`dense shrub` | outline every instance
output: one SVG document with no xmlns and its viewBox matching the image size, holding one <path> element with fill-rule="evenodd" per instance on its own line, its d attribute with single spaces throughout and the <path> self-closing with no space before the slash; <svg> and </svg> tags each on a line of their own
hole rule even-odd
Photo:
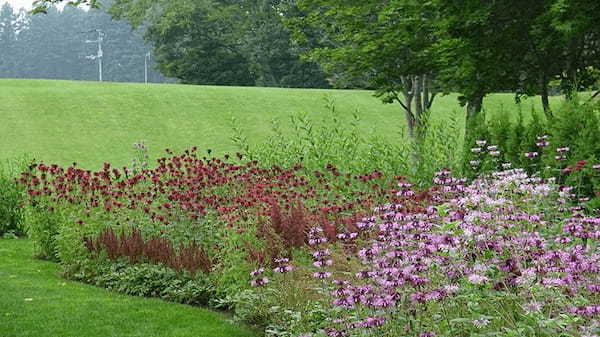
<svg viewBox="0 0 600 337">
<path fill-rule="evenodd" d="M 546 121 L 534 110 L 526 122 L 522 114 L 517 115 L 516 121 L 511 121 L 509 115 L 501 111 L 494 114 L 496 118 L 485 121 L 484 115 L 475 118 L 472 122 L 469 139 L 465 146 L 465 170 L 471 178 L 506 167 L 519 167 L 524 169 L 530 174 L 537 174 L 546 178 L 554 177 L 561 184 L 573 186 L 577 197 L 591 199 L 585 206 L 591 210 L 600 209 L 600 200 L 596 194 L 600 185 L 600 122 L 600 104 L 591 102 L 582 103 L 576 100 L 564 102 L 561 107 L 554 112 L 554 117 Z"/>
<path fill-rule="evenodd" d="M 600 188 L 600 138 L 600 103 L 581 103 L 577 101 L 567 102 L 556 112 L 551 124 L 549 131 L 548 145 L 540 149 L 543 168 L 547 176 L 553 176 L 557 178 L 559 183 L 574 187 L 574 192 L 581 198 L 595 198 L 588 205 L 598 209 L 600 205 L 600 201 L 595 194 Z"/>
<path fill-rule="evenodd" d="M 184 303 L 203 304 L 234 310 L 236 319 L 264 327 L 267 336 L 568 336 L 590 336 L 597 328 L 600 253 L 597 249 L 599 219 L 581 209 L 594 203 L 582 197 L 597 192 L 598 110 L 592 105 L 565 106 L 548 125 L 539 117 L 498 118 L 475 125 L 469 136 L 469 179 L 453 177 L 442 165 L 460 168 L 460 138 L 445 139 L 444 121 L 431 120 L 426 134 L 408 147 L 380 146 L 364 147 L 363 133 L 332 122 L 327 127 L 296 120 L 295 136 L 277 131 L 260 151 L 237 139 L 252 155 L 206 159 L 193 150 L 159 159 L 155 168 L 148 168 L 142 145 L 135 167 L 118 169 L 107 164 L 97 172 L 37 163 L 18 180 L 26 187 L 28 198 L 27 214 L 30 232 L 44 253 L 62 262 L 67 276 L 133 295 L 159 297 Z M 399 158 L 398 167 L 384 166 L 388 158 Z M 432 176 L 432 183 L 411 184 L 410 179 L 422 180 Z M 526 169 L 505 170 L 507 162 Z M 407 172 L 409 179 L 391 174 Z"/>
<path fill-rule="evenodd" d="M 25 157 L 23 158 L 0 161 L 0 237 L 8 233 L 14 235 L 23 235 L 25 230 L 24 227 L 24 216 L 22 207 L 25 189 L 22 185 L 17 184 L 16 180 L 21 172 L 25 170 L 28 164 L 28 159 Z"/>
<path fill-rule="evenodd" d="M 469 121 L 467 136 L 464 146 L 463 167 L 465 175 L 472 179 L 483 173 L 487 173 L 504 168 L 503 164 L 510 163 L 511 167 L 524 168 L 531 174 L 540 170 L 540 157 L 528 158 L 523 154 L 539 151 L 537 138 L 548 134 L 548 123 L 542 114 L 532 109 L 529 114 L 523 113 L 520 105 L 517 114 L 513 111 L 483 111 Z"/>
</svg>

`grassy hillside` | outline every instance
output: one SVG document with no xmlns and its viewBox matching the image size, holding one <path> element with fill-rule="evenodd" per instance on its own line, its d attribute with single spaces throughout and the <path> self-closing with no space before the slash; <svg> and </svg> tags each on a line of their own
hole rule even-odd
<svg viewBox="0 0 600 337">
<path fill-rule="evenodd" d="M 195 86 L 166 84 L 160 85 L 34 80 L 0 80 L 0 158 L 30 153 L 36 158 L 65 165 L 75 161 L 83 167 L 96 168 L 105 160 L 120 165 L 129 164 L 132 154 L 131 143 L 145 139 L 151 150 L 151 156 L 156 157 L 165 148 L 183 149 L 194 145 L 220 153 L 236 150 L 230 142 L 229 115 L 233 114 L 243 123 L 251 141 L 258 141 L 268 134 L 270 120 L 277 117 L 286 122 L 291 114 L 305 112 L 319 121 L 319 114 L 326 113 L 325 97 L 329 96 L 335 100 L 337 110 L 347 117 L 358 109 L 366 133 L 373 132 L 389 137 L 390 141 L 397 141 L 397 130 L 404 125 L 402 112 L 397 104 L 384 105 L 368 91 L 356 90 L 328 90 Z M 434 108 L 436 115 L 463 110 L 457 103 L 455 94 L 437 98 Z M 485 106 L 490 110 L 497 110 L 501 105 L 514 110 L 513 95 L 499 94 L 486 99 Z M 539 105 L 538 99 L 525 102 L 525 110 L 531 109 L 531 104 Z"/>
</svg>

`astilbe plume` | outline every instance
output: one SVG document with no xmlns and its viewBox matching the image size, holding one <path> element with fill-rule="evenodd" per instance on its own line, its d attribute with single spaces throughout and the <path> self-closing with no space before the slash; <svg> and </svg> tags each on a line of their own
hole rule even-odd
<svg viewBox="0 0 600 337">
<path fill-rule="evenodd" d="M 179 272 L 187 271 L 194 275 L 199 270 L 206 274 L 210 273 L 214 264 L 211 258 L 205 249 L 201 246 L 194 242 L 182 245 L 175 249 L 170 241 L 163 238 L 155 238 L 148 240 L 144 240 L 140 231 L 134 228 L 130 233 L 122 232 L 119 236 L 110 228 L 103 232 L 96 238 L 85 237 L 83 240 L 86 247 L 91 253 L 97 254 L 105 250 L 109 259 L 114 260 L 121 258 L 127 258 L 130 263 L 134 264 L 146 261 L 159 264 L 163 264 Z"/>
</svg>

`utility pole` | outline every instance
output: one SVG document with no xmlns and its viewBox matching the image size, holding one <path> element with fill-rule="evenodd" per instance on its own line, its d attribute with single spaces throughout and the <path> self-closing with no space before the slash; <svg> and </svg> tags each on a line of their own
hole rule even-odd
<svg viewBox="0 0 600 337">
<path fill-rule="evenodd" d="M 145 55 L 144 60 L 144 68 L 145 80 L 145 84 L 148 84 L 148 61 L 151 55 L 152 54 L 148 51 Z"/>
<path fill-rule="evenodd" d="M 102 82 L 103 80 L 103 68 L 102 70 L 103 62 L 103 55 L 102 44 L 104 39 L 106 35 L 105 34 L 102 30 L 98 29 L 95 30 L 98 34 L 98 39 L 96 40 L 87 40 L 84 42 L 89 43 L 97 43 L 98 45 L 98 50 L 96 55 L 92 55 L 85 57 L 88 59 L 98 59 L 98 63 L 99 81 Z"/>
</svg>

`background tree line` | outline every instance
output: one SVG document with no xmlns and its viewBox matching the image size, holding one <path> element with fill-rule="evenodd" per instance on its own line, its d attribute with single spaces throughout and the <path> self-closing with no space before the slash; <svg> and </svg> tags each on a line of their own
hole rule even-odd
<svg viewBox="0 0 600 337">
<path fill-rule="evenodd" d="M 102 29 L 107 35 L 104 48 L 105 78 L 112 81 L 143 81 L 144 54 L 152 49 L 156 72 L 152 74 L 154 82 L 163 81 L 167 77 L 191 84 L 326 88 L 331 86 L 316 62 L 300 60 L 301 48 L 292 42 L 290 33 L 284 26 L 281 8 L 274 1 L 196 1 L 180 0 L 156 2 L 124 2 L 104 0 L 100 2 L 98 7 L 87 10 L 68 6 L 62 11 L 57 10 L 53 2 L 44 6 L 45 15 L 33 15 L 22 10 L 17 12 L 7 4 L 3 7 L 0 17 L 1 77 L 50 78 L 93 80 L 97 78 L 95 62 L 84 57 L 96 53 L 96 45 L 83 43 L 87 39 L 97 39 L 94 29 Z"/>
<path fill-rule="evenodd" d="M 50 7 L 46 15 L 32 15 L 22 9 L 16 10 L 6 3 L 0 8 L 0 77 L 17 78 L 36 78 L 82 80 L 90 80 L 94 81 L 98 79 L 98 68 L 96 60 L 86 58 L 86 56 L 97 54 L 97 43 L 85 43 L 86 40 L 96 40 L 98 36 L 95 30 L 100 28 L 106 35 L 103 45 L 104 56 L 103 61 L 103 80 L 125 82 L 144 82 L 144 60 L 146 53 L 152 50 L 151 44 L 144 42 L 141 31 L 133 31 L 127 22 L 113 20 L 111 16 L 99 10 L 88 10 L 67 6 L 61 12 L 55 7 Z M 171 81 L 154 69 L 153 58 L 150 58 L 148 77 L 153 82 Z"/>
</svg>

